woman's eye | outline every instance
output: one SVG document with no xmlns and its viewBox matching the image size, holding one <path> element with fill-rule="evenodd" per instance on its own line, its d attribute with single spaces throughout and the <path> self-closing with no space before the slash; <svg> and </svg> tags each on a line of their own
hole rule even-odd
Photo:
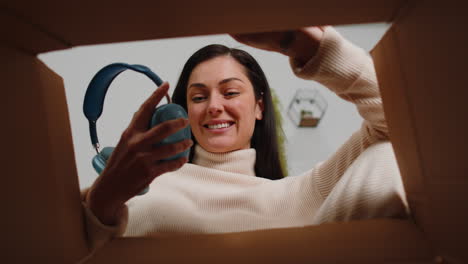
<svg viewBox="0 0 468 264">
<path fill-rule="evenodd" d="M 233 97 L 239 95 L 240 93 L 241 92 L 236 92 L 230 91 L 232 92 L 227 92 L 226 91 L 225 96 L 229 97 Z"/>
<path fill-rule="evenodd" d="M 204 96 L 194 96 L 193 98 L 192 96 L 192 101 L 196 103 L 199 102 L 200 102 L 206 99 L 206 97 Z"/>
</svg>

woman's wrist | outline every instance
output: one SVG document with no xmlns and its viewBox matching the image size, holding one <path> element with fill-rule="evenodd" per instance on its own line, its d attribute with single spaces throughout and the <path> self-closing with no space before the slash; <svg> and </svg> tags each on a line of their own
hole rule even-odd
<svg viewBox="0 0 468 264">
<path fill-rule="evenodd" d="M 106 225 L 112 226 L 118 223 L 119 211 L 123 209 L 123 205 L 116 203 L 110 203 L 106 201 L 105 197 L 101 197 L 99 194 L 99 191 L 97 191 L 93 188 L 91 188 L 87 193 L 85 201 L 92 213 L 98 218 L 100 222 Z"/>
</svg>

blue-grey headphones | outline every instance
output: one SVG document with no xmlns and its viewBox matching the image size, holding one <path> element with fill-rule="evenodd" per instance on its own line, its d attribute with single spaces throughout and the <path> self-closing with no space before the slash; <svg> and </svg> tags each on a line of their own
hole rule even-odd
<svg viewBox="0 0 468 264">
<path fill-rule="evenodd" d="M 147 67 L 142 65 L 132 65 L 124 63 L 113 63 L 101 69 L 93 78 L 88 86 L 85 96 L 83 108 L 84 113 L 89 122 L 89 130 L 92 144 L 98 154 L 92 160 L 92 164 L 99 175 L 104 169 L 107 161 L 115 147 L 106 147 L 99 151 L 99 143 L 97 133 L 96 124 L 98 119 L 101 115 L 103 110 L 104 99 L 111 82 L 122 72 L 128 69 L 145 74 L 148 77 L 159 87 L 163 82 L 158 76 Z M 179 105 L 171 103 L 170 97 L 166 94 L 168 104 L 163 105 L 156 108 L 150 121 L 148 129 L 165 121 L 180 118 L 188 118 L 186 111 Z M 161 145 L 170 144 L 187 139 L 191 138 L 190 126 L 188 126 L 169 136 L 160 142 L 154 145 Z M 186 150 L 165 160 L 171 160 L 179 158 L 183 156 L 189 157 L 189 150 Z M 148 187 L 139 194 L 141 195 L 147 192 L 150 188 Z"/>
</svg>

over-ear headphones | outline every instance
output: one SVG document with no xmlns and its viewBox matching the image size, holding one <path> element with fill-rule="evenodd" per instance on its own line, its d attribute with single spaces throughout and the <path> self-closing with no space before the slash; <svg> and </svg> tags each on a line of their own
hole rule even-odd
<svg viewBox="0 0 468 264">
<path fill-rule="evenodd" d="M 97 133 L 97 121 L 102 113 L 105 96 L 111 83 L 119 74 L 128 69 L 142 73 L 148 77 L 159 87 L 163 82 L 159 77 L 147 67 L 142 65 L 121 63 L 113 63 L 101 69 L 92 79 L 88 86 L 85 96 L 83 108 L 84 113 L 89 123 L 89 130 L 92 144 L 98 154 L 92 160 L 92 165 L 99 175 L 104 169 L 108 159 L 111 155 L 115 147 L 106 147 L 99 151 L 99 143 Z M 156 108 L 149 123 L 148 129 L 165 121 L 180 118 L 188 118 L 186 111 L 179 105 L 171 103 L 170 97 L 166 93 L 167 104 L 160 106 Z M 154 145 L 161 145 L 170 144 L 187 139 L 191 138 L 190 126 L 188 126 L 167 137 Z M 189 157 L 189 149 L 165 160 L 172 160 L 184 156 Z M 140 195 L 145 193 L 150 189 L 147 187 Z"/>
</svg>

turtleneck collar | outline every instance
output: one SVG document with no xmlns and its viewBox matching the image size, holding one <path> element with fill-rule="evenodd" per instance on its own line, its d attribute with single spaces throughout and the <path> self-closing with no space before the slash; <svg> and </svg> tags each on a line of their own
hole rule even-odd
<svg viewBox="0 0 468 264">
<path fill-rule="evenodd" d="M 240 150 L 224 153 L 215 153 L 209 152 L 205 150 L 200 146 L 196 145 L 193 159 L 192 163 L 201 166 L 215 169 L 227 172 L 237 173 L 246 175 L 255 176 L 255 172 L 254 168 L 256 159 L 256 150 L 252 148 Z"/>
</svg>

